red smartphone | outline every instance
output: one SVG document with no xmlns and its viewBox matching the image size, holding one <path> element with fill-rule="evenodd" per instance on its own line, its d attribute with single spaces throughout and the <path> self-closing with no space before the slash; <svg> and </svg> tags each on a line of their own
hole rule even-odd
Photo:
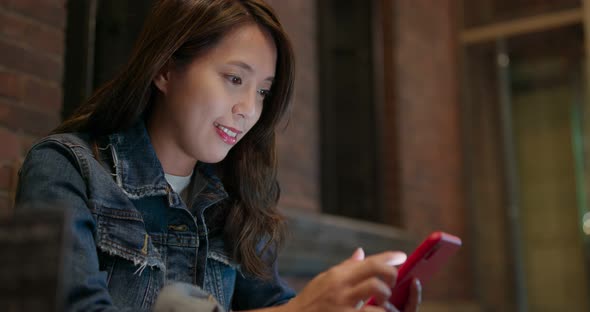
<svg viewBox="0 0 590 312">
<path fill-rule="evenodd" d="M 399 268 L 396 285 L 392 289 L 392 294 L 389 300 L 395 307 L 401 311 L 405 307 L 409 294 L 410 284 L 414 278 L 418 278 L 423 286 L 433 276 L 461 246 L 461 239 L 453 235 L 443 232 L 438 231 L 430 234 L 418 247 Z M 372 304 L 372 298 L 366 304 Z"/>
</svg>

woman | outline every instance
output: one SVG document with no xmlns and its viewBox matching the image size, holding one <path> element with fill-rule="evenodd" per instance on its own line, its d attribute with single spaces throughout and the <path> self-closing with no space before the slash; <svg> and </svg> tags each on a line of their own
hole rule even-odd
<svg viewBox="0 0 590 312">
<path fill-rule="evenodd" d="M 360 300 L 374 296 L 380 306 L 362 308 L 366 311 L 393 310 L 386 302 L 397 273 L 393 265 L 404 254 L 388 252 L 365 259 L 360 250 L 352 258 L 318 276 L 296 297 L 277 274 L 276 253 L 283 240 L 284 223 L 276 208 L 279 192 L 276 176 L 275 127 L 288 108 L 293 86 L 294 64 L 291 45 L 272 9 L 260 0 L 159 0 L 154 6 L 129 62 L 119 75 L 96 92 L 93 97 L 49 136 L 32 147 L 21 169 L 17 205 L 53 202 L 71 208 L 72 252 L 71 271 L 65 282 L 67 310 L 75 311 L 148 310 L 162 305 L 163 288 L 177 290 L 179 285 L 193 285 L 189 293 L 197 298 L 191 303 L 195 311 L 207 309 L 246 310 L 270 307 L 267 311 L 353 311 Z M 415 311 L 420 287 L 416 283 L 411 294 L 409 311 Z"/>
</svg>

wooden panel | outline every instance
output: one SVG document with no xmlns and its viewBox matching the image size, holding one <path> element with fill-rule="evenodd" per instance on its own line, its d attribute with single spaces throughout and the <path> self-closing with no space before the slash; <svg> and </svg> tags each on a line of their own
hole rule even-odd
<svg viewBox="0 0 590 312">
<path fill-rule="evenodd" d="M 152 2 L 143 0 L 123 1 L 109 0 L 69 1 L 68 8 L 67 47 L 66 68 L 64 80 L 64 105 L 62 115 L 63 119 L 68 116 L 93 93 L 96 88 L 112 78 L 119 69 L 126 63 L 149 10 Z"/>
<path fill-rule="evenodd" d="M 561 0 L 557 1 L 551 0 L 481 0 L 473 1 L 468 0 L 463 1 L 464 21 L 464 28 L 479 26 L 502 21 L 513 20 L 518 18 L 534 16 L 564 10 L 581 7 L 581 0 Z"/>
<path fill-rule="evenodd" d="M 66 41 L 67 57 L 65 57 L 64 86 L 64 103 L 62 109 L 62 118 L 65 119 L 80 105 L 89 97 L 93 90 L 94 48 L 95 28 L 97 0 L 91 0 L 89 1 L 68 1 L 67 8 L 68 17 L 67 26 Z"/>
<path fill-rule="evenodd" d="M 131 53 L 134 44 L 142 28 L 145 18 L 150 10 L 152 1 L 140 0 L 121 1 L 113 0 L 101 0 L 98 7 L 96 23 L 95 65 L 94 70 L 94 86 L 96 87 L 111 79 L 115 74 L 127 61 Z"/>
<path fill-rule="evenodd" d="M 375 16 L 374 25 L 376 37 L 375 42 L 375 56 L 374 65 L 376 81 L 376 121 L 378 142 L 377 146 L 379 162 L 378 167 L 378 182 L 381 186 L 380 192 L 383 218 L 384 223 L 398 227 L 402 225 L 400 202 L 399 155 L 398 132 L 394 130 L 398 118 L 395 99 L 397 88 L 396 83 L 395 50 L 396 44 L 394 2 L 389 0 L 374 1 L 374 8 Z"/>
<path fill-rule="evenodd" d="M 461 40 L 463 44 L 471 44 L 489 41 L 494 41 L 499 38 L 505 38 L 513 36 L 552 29 L 581 23 L 583 18 L 583 12 L 581 8 L 574 9 L 525 18 L 518 19 L 518 20 L 496 23 L 480 27 L 471 28 L 463 31 L 461 35 Z"/>
<path fill-rule="evenodd" d="M 323 17 L 319 20 L 320 66 L 320 108 L 322 208 L 324 212 L 361 219 L 382 222 L 378 192 L 380 187 L 377 181 L 376 127 L 373 79 L 372 46 L 371 1 L 318 1 L 318 16 Z"/>
</svg>

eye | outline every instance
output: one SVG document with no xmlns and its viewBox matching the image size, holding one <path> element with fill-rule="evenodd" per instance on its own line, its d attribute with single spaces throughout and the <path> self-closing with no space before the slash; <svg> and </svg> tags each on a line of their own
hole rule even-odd
<svg viewBox="0 0 590 312">
<path fill-rule="evenodd" d="M 227 79 L 233 84 L 237 85 L 241 85 L 242 84 L 242 80 L 239 76 L 233 75 L 227 75 Z"/>
<path fill-rule="evenodd" d="M 270 89 L 259 89 L 258 92 L 263 98 L 265 98 L 269 96 L 270 96 L 271 92 Z"/>
</svg>

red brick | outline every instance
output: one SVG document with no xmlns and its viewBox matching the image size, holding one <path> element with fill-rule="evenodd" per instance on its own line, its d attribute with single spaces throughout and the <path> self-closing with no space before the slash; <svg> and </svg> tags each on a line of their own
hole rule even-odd
<svg viewBox="0 0 590 312">
<path fill-rule="evenodd" d="M 275 9 L 293 43 L 295 54 L 297 58 L 297 68 L 295 80 L 295 90 L 291 115 L 290 126 L 285 130 L 281 127 L 278 132 L 277 145 L 279 156 L 279 176 L 282 192 L 281 206 L 291 209 L 320 211 L 319 176 L 320 176 L 319 159 L 318 97 L 317 65 L 316 48 L 317 44 L 315 34 L 316 23 L 315 14 L 316 7 L 315 0 L 286 1 L 278 0 L 268 0 L 267 2 Z"/>
<path fill-rule="evenodd" d="M 36 143 L 40 138 L 40 136 L 25 135 L 21 135 L 21 155 L 26 155 L 34 143 Z"/>
<path fill-rule="evenodd" d="M 0 124 L 4 125 L 7 128 L 14 130 L 22 130 L 23 132 L 37 136 L 42 136 L 47 135 L 47 133 L 58 125 L 60 118 L 57 112 L 53 114 L 47 113 L 42 113 L 34 111 L 0 100 Z"/>
<path fill-rule="evenodd" d="M 64 56 L 65 47 L 65 43 L 64 34 L 61 32 L 52 31 L 45 29 L 40 29 L 39 32 L 31 34 L 32 43 L 29 43 L 31 46 L 36 47 L 51 54 L 61 62 Z"/>
<path fill-rule="evenodd" d="M 12 162 L 20 157 L 20 144 L 18 136 L 13 132 L 9 130 L 4 128 L 0 128 L 0 141 L 1 145 L 0 152 L 0 162 Z"/>
<path fill-rule="evenodd" d="M 24 94 L 23 98 L 25 106 L 46 112 L 59 114 L 62 106 L 62 94 L 61 89 L 56 86 L 53 86 L 47 83 L 30 79 L 26 79 L 24 85 Z"/>
<path fill-rule="evenodd" d="M 44 3 L 46 4 L 46 5 L 59 7 L 66 8 L 66 4 L 68 0 L 37 0 Z"/>
<path fill-rule="evenodd" d="M 52 81 L 59 82 L 61 81 L 63 69 L 61 63 L 54 60 L 41 53 L 43 52 L 34 52 L 0 41 L 0 65 L 16 71 L 21 71 L 28 74 L 34 75 L 40 78 Z"/>
<path fill-rule="evenodd" d="M 422 237 L 434 229 L 449 231 L 461 237 L 467 237 L 466 224 L 467 220 L 466 207 L 467 190 L 462 181 L 462 162 L 463 148 L 461 135 L 457 55 L 457 35 L 455 27 L 455 2 L 450 0 L 430 1 L 399 0 L 394 2 L 395 56 L 395 110 L 383 119 L 395 121 L 397 150 L 397 163 L 388 165 L 389 168 L 399 168 L 398 175 L 402 224 L 408 231 Z M 475 296 L 472 286 L 471 266 L 468 257 L 457 257 L 453 264 L 429 289 L 427 296 L 436 300 L 470 300 Z M 468 254 L 473 252 L 467 243 L 462 253 Z"/>
<path fill-rule="evenodd" d="M 49 0 L 2 0 L 0 4 L 6 7 L 22 14 L 39 20 L 48 25 L 61 29 L 65 29 L 66 19 L 66 13 L 65 4 L 60 4 L 59 1 Z"/>
<path fill-rule="evenodd" d="M 61 30 L 40 24 L 22 16 L 9 13 L 5 11 L 0 11 L 0 34 L 8 40 L 18 44 L 27 46 L 33 49 L 51 54 L 58 58 L 63 57 L 64 47 L 64 34 Z"/>
<path fill-rule="evenodd" d="M 12 72 L 0 71 L 0 96 L 4 96 L 16 99 L 18 100 L 22 98 L 22 91 L 23 89 L 21 76 L 17 74 Z"/>
</svg>

